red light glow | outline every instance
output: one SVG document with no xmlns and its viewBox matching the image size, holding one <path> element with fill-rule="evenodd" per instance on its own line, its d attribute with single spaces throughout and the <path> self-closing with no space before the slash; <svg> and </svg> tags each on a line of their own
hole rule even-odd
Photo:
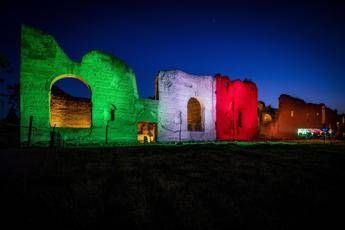
<svg viewBox="0 0 345 230">
<path fill-rule="evenodd" d="M 257 115 L 257 90 L 256 86 L 253 82 L 236 80 L 232 81 L 226 76 L 216 75 L 216 122 L 216 134 L 218 140 L 253 140 L 257 133 L 258 122 Z"/>
</svg>

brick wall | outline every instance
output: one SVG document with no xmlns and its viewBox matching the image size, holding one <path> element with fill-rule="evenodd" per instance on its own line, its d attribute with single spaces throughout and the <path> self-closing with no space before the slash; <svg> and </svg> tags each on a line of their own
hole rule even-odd
<svg viewBox="0 0 345 230">
<path fill-rule="evenodd" d="M 215 96 L 214 92 L 215 90 L 213 76 L 199 76 L 188 74 L 182 71 L 176 70 L 172 71 L 160 71 L 157 76 L 156 91 L 156 98 L 159 97 L 158 117 L 159 121 L 158 130 L 158 140 L 163 141 L 185 141 L 192 140 L 196 141 L 207 140 L 215 140 Z M 201 104 L 201 120 L 203 128 L 201 131 L 188 131 L 188 108 L 187 110 L 188 101 L 192 98 L 196 99 Z"/>
<path fill-rule="evenodd" d="M 23 25 L 21 39 L 21 56 L 20 89 L 21 139 L 22 143 L 27 142 L 29 117 L 33 115 L 33 128 L 32 143 L 48 144 L 52 128 L 50 124 L 50 91 L 53 84 L 58 80 L 64 78 L 75 78 L 85 83 L 91 91 L 91 127 L 87 129 L 65 128 L 56 128 L 55 130 L 60 133 L 65 141 L 76 144 L 85 143 L 103 144 L 108 139 L 108 143 L 115 142 L 137 142 L 137 123 L 144 119 L 149 122 L 157 122 L 157 101 L 147 102 L 138 98 L 138 94 L 135 75 L 132 69 L 121 60 L 108 54 L 98 51 L 91 51 L 84 55 L 80 62 L 72 61 L 63 51 L 52 36 L 43 32 Z M 111 111 L 115 108 L 115 119 L 111 121 Z"/>
<path fill-rule="evenodd" d="M 217 139 L 222 140 L 251 140 L 256 137 L 258 130 L 257 99 L 257 90 L 256 86 L 253 82 L 236 80 L 232 81 L 226 76 L 217 75 L 215 78 L 216 80 L 216 127 Z"/>
</svg>

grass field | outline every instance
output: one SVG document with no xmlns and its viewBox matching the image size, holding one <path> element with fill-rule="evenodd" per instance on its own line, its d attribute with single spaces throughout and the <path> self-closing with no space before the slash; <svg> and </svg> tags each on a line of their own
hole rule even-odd
<svg viewBox="0 0 345 230">
<path fill-rule="evenodd" d="M 261 144 L 244 144 L 206 144 L 97 148 L 78 148 L 56 149 L 35 148 L 2 150 L 0 154 L 1 209 L 2 225 L 7 222 L 14 227 L 18 225 L 60 229 L 73 228 L 104 228 L 109 225 L 113 229 L 120 228 L 135 229 L 228 229 L 240 227 L 244 229 L 262 228 L 271 229 L 288 229 L 320 227 L 331 229 L 338 224 L 345 228 L 345 145 Z"/>
</svg>

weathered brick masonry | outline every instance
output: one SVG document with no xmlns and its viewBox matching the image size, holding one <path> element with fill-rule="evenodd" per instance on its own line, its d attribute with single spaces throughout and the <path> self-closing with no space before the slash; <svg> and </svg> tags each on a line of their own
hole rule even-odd
<svg viewBox="0 0 345 230">
<path fill-rule="evenodd" d="M 31 115 L 33 119 L 33 130 L 31 138 L 32 143 L 49 144 L 51 130 L 60 133 L 65 142 L 77 144 L 96 144 L 126 142 L 143 142 L 147 140 L 152 141 L 156 139 L 160 141 L 179 141 L 232 140 L 250 140 L 255 137 L 257 130 L 257 88 L 253 82 L 236 80 L 231 82 L 227 77 L 217 76 L 195 76 L 178 70 L 168 71 L 160 71 L 156 78 L 156 100 L 140 99 L 138 94 L 135 75 L 131 68 L 120 59 L 99 51 L 91 51 L 84 55 L 80 62 L 72 61 L 59 46 L 51 35 L 23 25 L 22 29 L 21 52 L 20 102 L 21 122 L 21 142 L 25 143 L 28 139 L 28 126 Z M 55 82 L 64 78 L 73 78 L 79 80 L 87 86 L 91 93 L 91 102 L 78 100 L 67 96 L 55 95 L 51 92 Z"/>
<path fill-rule="evenodd" d="M 21 126 L 21 142 L 26 142 L 28 138 L 28 127 L 30 116 L 33 116 L 33 124 L 32 143 L 49 143 L 51 129 L 50 122 L 50 94 L 51 88 L 55 82 L 63 78 L 75 78 L 85 83 L 90 88 L 92 108 L 91 128 L 56 128 L 55 132 L 60 132 L 66 142 L 77 143 L 103 143 L 107 140 L 111 142 L 135 142 L 137 138 L 137 123 L 142 121 L 157 122 L 157 110 L 158 102 L 153 100 L 139 99 L 134 72 L 120 59 L 98 51 L 91 51 L 82 57 L 81 62 L 73 62 L 61 49 L 52 36 L 27 26 L 22 26 L 21 49 L 20 100 Z M 115 120 L 111 121 L 111 112 L 115 108 Z"/>
<path fill-rule="evenodd" d="M 261 121 L 261 134 L 263 137 L 274 138 L 297 138 L 297 130 L 300 128 L 312 128 L 316 129 L 325 128 L 330 128 L 337 137 L 344 137 L 343 130 L 344 124 L 342 120 L 343 115 L 338 115 L 336 110 L 332 110 L 324 104 L 308 103 L 301 99 L 284 94 L 279 96 L 279 108 L 273 110 L 274 112 L 272 117 L 273 119 L 267 122 L 263 118 Z M 266 109 L 264 108 L 260 110 Z"/>
</svg>

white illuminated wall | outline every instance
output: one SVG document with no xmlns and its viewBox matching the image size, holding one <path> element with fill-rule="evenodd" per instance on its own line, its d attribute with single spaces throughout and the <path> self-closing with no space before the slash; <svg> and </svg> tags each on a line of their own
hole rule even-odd
<svg viewBox="0 0 345 230">
<path fill-rule="evenodd" d="M 158 109 L 158 141 L 185 141 L 191 140 L 196 141 L 215 140 L 216 136 L 215 127 L 215 108 L 216 104 L 215 89 L 215 82 L 213 76 L 196 76 L 177 70 L 171 71 L 160 71 L 157 76 L 156 82 L 158 89 L 159 104 Z M 204 125 L 204 131 L 188 131 L 187 124 L 187 105 L 190 98 L 195 97 L 201 103 L 202 109 L 202 118 Z"/>
</svg>

